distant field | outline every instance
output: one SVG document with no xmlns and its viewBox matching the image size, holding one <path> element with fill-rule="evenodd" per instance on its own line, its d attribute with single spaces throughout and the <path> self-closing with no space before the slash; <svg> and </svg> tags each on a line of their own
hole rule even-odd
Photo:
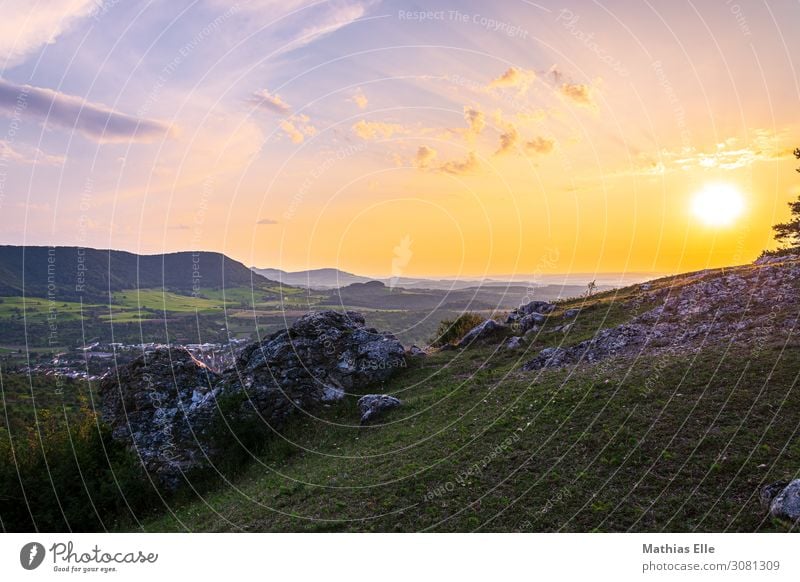
<svg viewBox="0 0 800 582">
<path fill-rule="evenodd" d="M 23 317 L 40 319 L 47 316 L 52 307 L 58 315 L 59 318 L 78 318 L 82 312 L 95 307 L 91 305 L 82 305 L 77 302 L 72 302 L 56 301 L 51 303 L 49 299 L 39 298 L 11 297 L 0 297 L 0 318 L 21 318 Z"/>
</svg>

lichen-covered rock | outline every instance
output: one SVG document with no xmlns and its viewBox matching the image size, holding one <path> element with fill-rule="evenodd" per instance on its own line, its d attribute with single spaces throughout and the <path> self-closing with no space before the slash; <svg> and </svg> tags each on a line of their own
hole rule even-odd
<svg viewBox="0 0 800 582">
<path fill-rule="evenodd" d="M 416 345 L 412 345 L 406 352 L 406 357 L 414 358 L 421 357 L 425 357 L 428 355 L 426 351 Z"/>
<path fill-rule="evenodd" d="M 487 319 L 470 330 L 461 340 L 457 345 L 458 349 L 499 339 L 505 335 L 507 331 L 506 326 L 492 319 Z"/>
<path fill-rule="evenodd" d="M 791 481 L 783 481 L 771 484 L 763 487 L 760 493 L 760 497 L 761 503 L 769 508 L 769 513 L 773 518 L 788 522 L 793 524 L 800 521 L 800 479 L 796 479 Z"/>
<path fill-rule="evenodd" d="M 382 415 L 387 411 L 398 407 L 403 403 L 395 397 L 383 394 L 369 394 L 360 398 L 358 402 L 358 406 L 361 413 L 360 424 L 366 424 L 376 419 Z"/>
<path fill-rule="evenodd" d="M 325 397 L 328 401 L 336 394 L 360 389 L 384 382 L 398 369 L 406 366 L 404 348 L 393 335 L 366 328 L 363 316 L 354 312 L 344 313 L 325 311 L 311 313 L 299 319 L 288 329 L 279 331 L 264 341 L 247 346 L 238 359 L 235 368 L 236 373 L 227 375 L 229 390 L 246 390 L 260 413 L 270 412 L 266 419 L 272 424 L 280 425 L 295 408 L 307 409 Z"/>
<path fill-rule="evenodd" d="M 580 362 L 592 363 L 614 356 L 635 356 L 644 349 L 653 354 L 690 352 L 702 346 L 707 347 L 720 343 L 727 344 L 734 340 L 741 345 L 753 344 L 757 348 L 776 329 L 792 329 L 797 323 L 796 313 L 800 310 L 800 261 L 797 256 L 789 255 L 774 261 L 727 270 L 705 270 L 670 279 L 668 285 L 654 283 L 640 286 L 640 292 L 627 304 L 632 308 L 648 305 L 656 305 L 618 327 L 600 330 L 589 340 L 574 345 L 543 351 L 524 366 L 529 370 L 570 365 Z"/>
<path fill-rule="evenodd" d="M 516 333 L 524 334 L 532 328 L 541 324 L 546 320 L 545 314 L 551 313 L 555 309 L 554 305 L 545 301 L 533 301 L 510 312 L 506 320 L 506 324 L 510 325 L 511 329 Z"/>
<path fill-rule="evenodd" d="M 506 341 L 504 345 L 503 344 L 504 349 L 513 351 L 519 349 L 523 347 L 523 342 L 521 336 L 512 336 Z"/>
<path fill-rule="evenodd" d="M 571 319 L 575 317 L 579 314 L 581 310 L 576 308 L 571 308 L 573 309 L 568 309 L 564 312 L 563 317 L 565 319 Z"/>
<path fill-rule="evenodd" d="M 187 471 L 209 466 L 217 455 L 226 430 L 236 433 L 237 427 L 249 422 L 263 425 L 265 432 L 280 430 L 291 415 L 324 403 L 340 400 L 351 390 L 359 391 L 383 382 L 406 364 L 403 347 L 394 336 L 366 327 L 362 316 L 354 312 L 342 313 L 327 311 L 307 314 L 290 327 L 243 349 L 232 369 L 216 374 L 182 348 L 162 349 L 141 357 L 104 379 L 100 387 L 102 418 L 111 425 L 113 437 L 126 443 L 139 454 L 145 468 L 158 476 L 165 485 L 175 487 Z"/>
<path fill-rule="evenodd" d="M 101 417 L 111 426 L 113 438 L 128 444 L 139 457 L 145 469 L 162 477 L 166 485 L 176 485 L 181 474 L 205 464 L 208 454 L 214 453 L 208 437 L 216 410 L 214 400 L 219 391 L 216 385 L 221 377 L 196 359 L 184 348 L 163 349 L 141 356 L 128 365 L 119 367 L 101 383 L 99 392 L 101 400 Z"/>
</svg>

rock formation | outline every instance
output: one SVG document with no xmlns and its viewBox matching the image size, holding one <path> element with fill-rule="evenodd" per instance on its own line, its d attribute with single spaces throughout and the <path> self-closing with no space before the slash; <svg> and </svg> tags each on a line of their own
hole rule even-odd
<svg viewBox="0 0 800 582">
<path fill-rule="evenodd" d="M 278 331 L 263 341 L 251 344 L 241 352 L 234 367 L 221 373 L 213 372 L 182 348 L 163 349 L 144 355 L 105 378 L 100 387 L 102 418 L 111 425 L 113 437 L 124 442 L 137 452 L 144 467 L 169 487 L 177 486 L 185 472 L 210 466 L 218 454 L 226 432 L 235 432 L 240 423 L 253 422 L 263 425 L 267 431 L 281 429 L 289 417 L 301 411 L 309 411 L 321 403 L 342 399 L 349 392 L 358 392 L 387 380 L 395 372 L 406 365 L 403 347 L 393 335 L 368 328 L 360 313 L 312 312 L 296 321 L 290 328 Z"/>
<path fill-rule="evenodd" d="M 581 362 L 593 363 L 614 356 L 634 355 L 646 347 L 654 353 L 666 351 L 681 352 L 717 342 L 745 342 L 762 341 L 765 333 L 779 325 L 796 325 L 796 319 L 789 321 L 777 321 L 778 312 L 790 312 L 800 306 L 800 260 L 796 257 L 782 257 L 780 262 L 770 262 L 760 265 L 736 268 L 731 273 L 703 271 L 676 278 L 660 286 L 650 285 L 635 299 L 640 305 L 656 303 L 655 307 L 619 326 L 598 331 L 593 338 L 571 346 L 544 349 L 523 367 L 528 370 L 572 365 Z"/>
</svg>

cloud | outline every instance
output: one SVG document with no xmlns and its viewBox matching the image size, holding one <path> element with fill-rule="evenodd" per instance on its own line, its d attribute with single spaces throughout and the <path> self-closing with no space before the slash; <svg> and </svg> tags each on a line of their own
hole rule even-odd
<svg viewBox="0 0 800 582">
<path fill-rule="evenodd" d="M 675 150 L 663 149 L 655 154 L 643 154 L 639 155 L 632 169 L 621 173 L 628 175 L 643 175 L 656 176 L 675 171 L 714 170 L 734 170 L 746 167 L 758 162 L 767 162 L 793 158 L 789 131 L 774 132 L 770 130 L 756 129 L 752 133 L 749 143 L 744 139 L 732 137 L 706 148 L 685 147 Z"/>
<path fill-rule="evenodd" d="M 270 93 L 267 89 L 261 89 L 253 93 L 248 100 L 248 102 L 260 108 L 273 112 L 281 114 L 288 114 L 291 110 L 291 108 L 279 95 Z"/>
<path fill-rule="evenodd" d="M 363 17 L 366 12 L 367 4 L 358 2 L 353 4 L 341 3 L 337 4 L 317 22 L 301 30 L 294 38 L 290 40 L 277 52 L 281 54 L 299 49 L 338 31 Z M 310 12 L 302 13 L 307 16 Z"/>
<path fill-rule="evenodd" d="M 527 152 L 544 155 L 553 151 L 555 143 L 554 139 L 550 139 L 539 136 L 525 143 L 525 149 Z"/>
<path fill-rule="evenodd" d="M 511 67 L 498 77 L 490 81 L 488 85 L 488 89 L 503 88 L 519 88 L 520 92 L 525 92 L 535 79 L 536 75 L 534 71 Z"/>
<path fill-rule="evenodd" d="M 382 138 L 387 139 L 391 137 L 395 134 L 401 134 L 408 133 L 408 129 L 401 124 L 380 122 L 368 122 L 365 120 L 361 120 L 352 126 L 353 131 L 362 139 L 367 140 Z"/>
<path fill-rule="evenodd" d="M 481 133 L 485 126 L 485 116 L 483 112 L 474 108 L 464 106 L 464 118 L 468 125 L 467 138 L 472 139 L 476 138 Z"/>
<path fill-rule="evenodd" d="M 264 218 L 259 220 L 255 223 L 258 225 L 274 225 L 279 224 L 279 221 L 272 219 L 268 218 Z"/>
<path fill-rule="evenodd" d="M 35 147 L 29 146 L 19 146 L 10 144 L 4 141 L 0 141 L 0 160 L 4 160 L 20 164 L 30 164 L 50 166 L 59 166 L 63 165 L 65 161 L 65 157 L 48 154 Z"/>
<path fill-rule="evenodd" d="M 139 118 L 114 111 L 102 105 L 90 103 L 81 98 L 48 89 L 15 84 L 0 78 L 0 113 L 28 115 L 40 120 L 45 127 L 55 126 L 80 132 L 86 137 L 99 142 L 150 141 L 169 135 L 173 131 L 169 125 L 158 121 Z"/>
<path fill-rule="evenodd" d="M 596 106 L 594 102 L 591 88 L 585 84 L 563 83 L 559 89 L 560 94 L 578 106 L 593 108 Z"/>
<path fill-rule="evenodd" d="M 298 144 L 303 142 L 306 137 L 311 137 L 317 133 L 316 127 L 311 124 L 308 116 L 302 114 L 293 116 L 288 119 L 282 120 L 279 125 L 282 130 L 288 135 L 292 142 Z"/>
<path fill-rule="evenodd" d="M 92 0 L 62 0 L 55 2 L 31 2 L 27 0 L 6 0 L 2 5 L 3 16 L 0 20 L 0 59 L 7 69 L 22 62 L 30 55 L 46 45 L 55 43 L 58 37 L 70 29 L 81 20 L 89 16 L 102 6 L 102 1 Z"/>
<path fill-rule="evenodd" d="M 509 124 L 504 132 L 500 136 L 500 145 L 494 155 L 500 155 L 514 151 L 519 140 L 519 134 L 515 127 Z"/>
<path fill-rule="evenodd" d="M 419 168 L 423 169 L 429 167 L 432 161 L 436 158 L 438 154 L 436 150 L 424 145 L 418 148 L 414 161 L 414 164 Z"/>
<path fill-rule="evenodd" d="M 361 88 L 358 88 L 353 96 L 350 101 L 355 103 L 358 107 L 358 108 L 363 110 L 367 107 L 369 102 L 367 97 L 364 94 Z"/>
<path fill-rule="evenodd" d="M 479 168 L 479 163 L 474 152 L 470 152 L 465 160 L 461 161 L 451 161 L 439 166 L 438 171 L 455 175 L 462 175 L 471 173 Z"/>
</svg>

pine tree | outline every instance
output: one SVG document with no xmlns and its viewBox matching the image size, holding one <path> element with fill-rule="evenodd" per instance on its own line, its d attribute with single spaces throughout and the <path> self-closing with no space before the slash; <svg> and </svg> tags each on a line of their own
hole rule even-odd
<svg viewBox="0 0 800 582">
<path fill-rule="evenodd" d="M 775 232 L 774 238 L 783 245 L 782 252 L 796 252 L 800 251 L 800 195 L 797 200 L 788 203 L 791 210 L 791 217 L 788 222 L 777 224 L 772 227 Z M 795 158 L 800 159 L 800 147 L 794 150 Z M 800 173 L 800 167 L 796 170 Z"/>
</svg>

